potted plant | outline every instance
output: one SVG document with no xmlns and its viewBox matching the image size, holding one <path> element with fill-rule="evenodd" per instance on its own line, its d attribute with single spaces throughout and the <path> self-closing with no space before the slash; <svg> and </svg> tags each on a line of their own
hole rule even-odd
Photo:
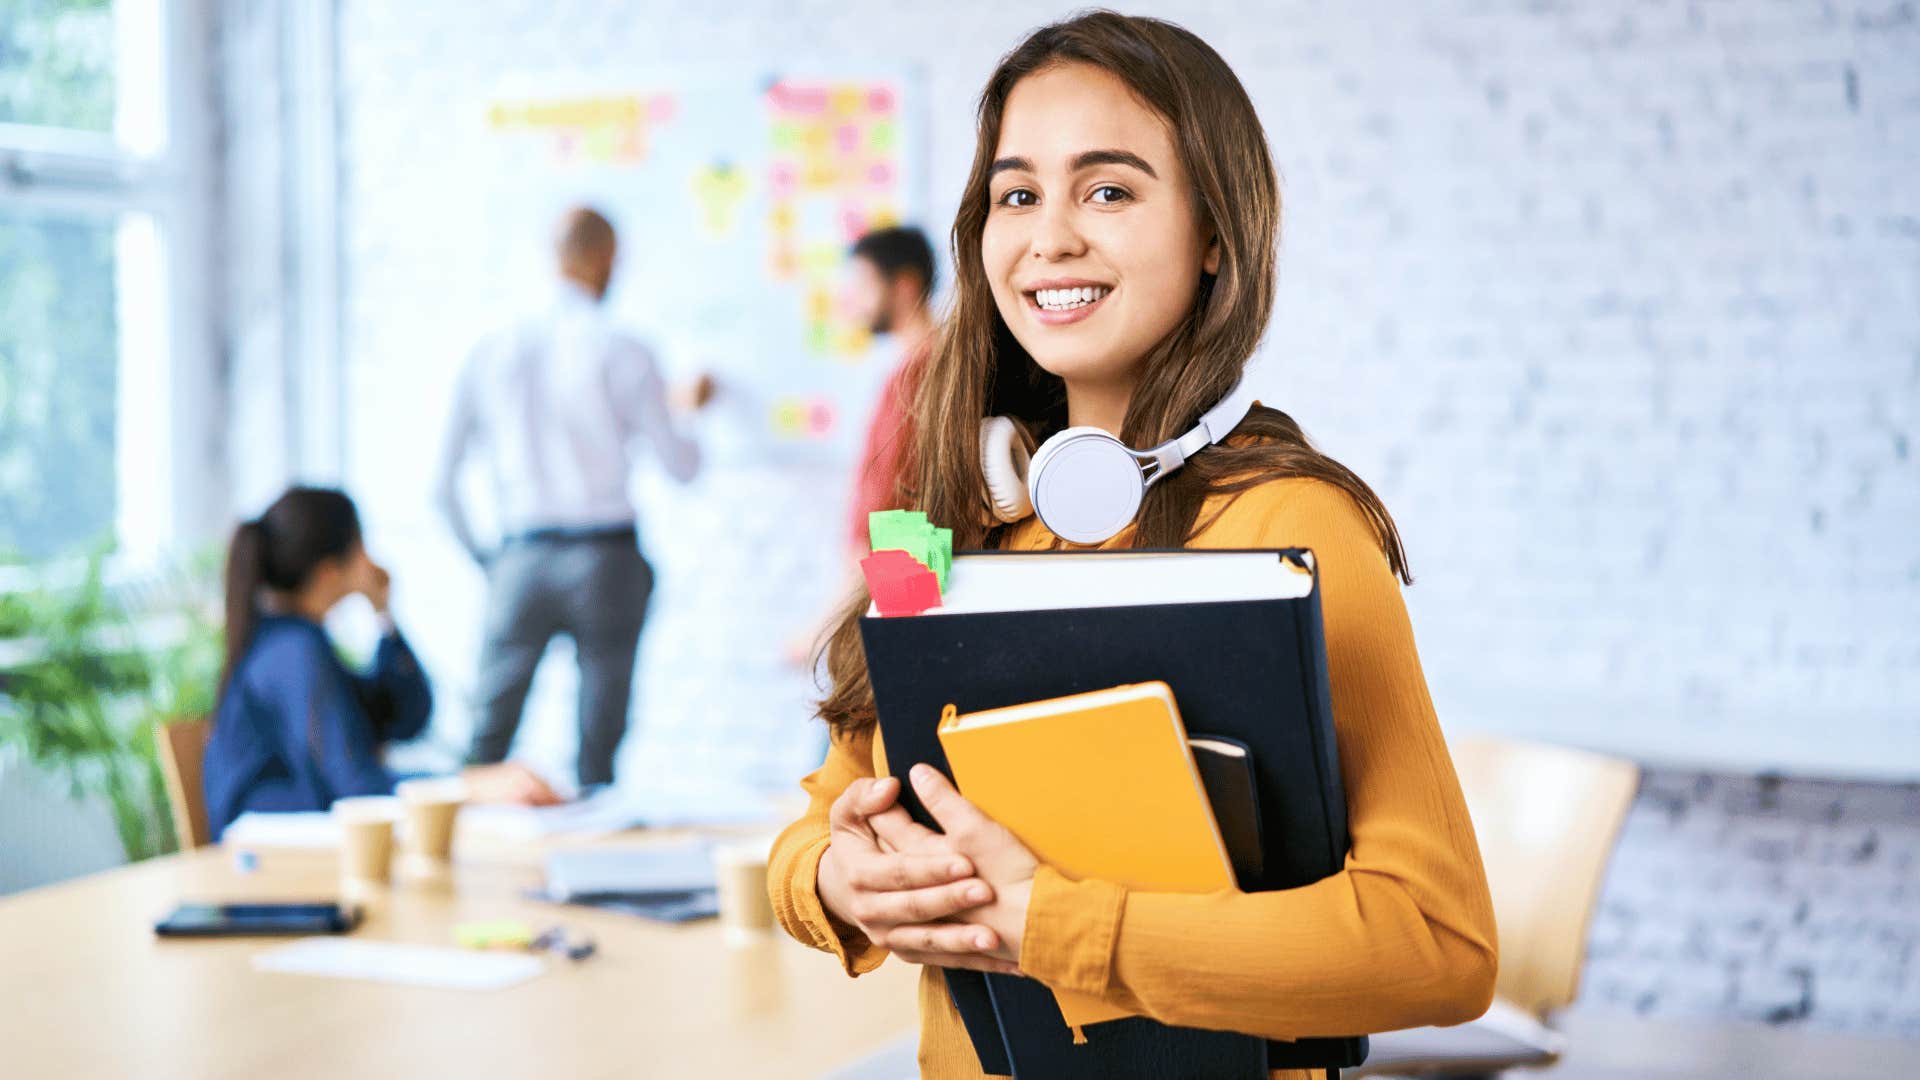
<svg viewBox="0 0 1920 1080">
<path fill-rule="evenodd" d="M 127 859 L 138 860 L 177 849 L 155 752 L 154 724 L 174 719 L 208 715 L 212 708 L 221 657 L 218 625 L 209 600 L 212 595 L 211 559 L 198 558 L 131 587 L 110 587 L 104 576 L 104 553 L 87 558 L 78 583 L 53 581 L 41 574 L 29 588 L 0 594 L 0 747 L 10 747 L 28 763 L 64 784 L 73 798 L 98 797 L 107 804 Z"/>
</svg>

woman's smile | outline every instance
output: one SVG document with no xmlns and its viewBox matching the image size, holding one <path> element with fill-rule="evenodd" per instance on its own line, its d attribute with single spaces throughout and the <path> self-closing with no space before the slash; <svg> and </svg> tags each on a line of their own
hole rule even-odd
<svg viewBox="0 0 1920 1080">
<path fill-rule="evenodd" d="M 1025 310 L 1032 320 L 1046 327 L 1060 327 L 1082 322 L 1101 309 L 1115 287 L 1081 279 L 1049 279 L 1031 284 L 1020 290 L 1026 302 Z"/>
</svg>

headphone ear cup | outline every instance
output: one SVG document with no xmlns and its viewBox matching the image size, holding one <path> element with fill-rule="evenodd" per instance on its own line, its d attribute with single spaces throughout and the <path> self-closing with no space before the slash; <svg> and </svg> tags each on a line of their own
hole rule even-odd
<svg viewBox="0 0 1920 1080">
<path fill-rule="evenodd" d="M 1004 523 L 1018 522 L 1034 513 L 1026 481 L 1031 456 L 1026 434 L 1010 417 L 994 416 L 982 420 L 980 438 L 980 460 L 994 519 Z"/>
</svg>

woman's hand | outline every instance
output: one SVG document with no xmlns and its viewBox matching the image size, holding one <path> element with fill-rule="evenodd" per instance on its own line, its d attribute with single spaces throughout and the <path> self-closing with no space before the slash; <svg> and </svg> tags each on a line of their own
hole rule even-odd
<svg viewBox="0 0 1920 1080">
<path fill-rule="evenodd" d="M 1040 862 L 1013 833 L 968 802 L 939 771 L 922 763 L 911 770 L 915 792 L 945 833 L 937 833 L 918 824 L 898 805 L 869 818 L 884 847 L 903 852 L 938 851 L 965 857 L 994 893 L 993 902 L 956 913 L 954 921 L 971 930 L 991 932 L 996 944 L 979 948 L 987 957 L 1007 963 L 1004 969 L 1017 973 L 1033 876 Z M 922 926 L 900 927 L 895 933 L 910 936 L 930 928 Z"/>
<path fill-rule="evenodd" d="M 376 613 L 384 615 L 388 612 L 391 580 L 389 572 L 365 555 L 364 550 L 355 568 L 355 589 L 366 597 Z"/>
<path fill-rule="evenodd" d="M 479 803 L 499 803 L 530 806 L 549 806 L 559 804 L 562 800 L 540 776 L 528 767 L 517 762 L 506 762 L 497 764 L 470 766 L 463 770 L 462 777 L 467 782 L 470 800 Z"/>
<path fill-rule="evenodd" d="M 993 902 L 993 889 L 974 875 L 974 864 L 930 830 L 921 829 L 932 841 L 916 843 L 913 850 L 883 847 L 875 826 L 877 817 L 886 817 L 888 829 L 906 836 L 900 822 L 918 829 L 897 802 L 898 779 L 860 779 L 851 783 L 830 808 L 830 843 L 819 863 L 816 891 L 829 914 L 911 963 L 1015 974 L 1017 966 L 991 954 L 1003 944 L 992 927 L 945 920 Z"/>
</svg>

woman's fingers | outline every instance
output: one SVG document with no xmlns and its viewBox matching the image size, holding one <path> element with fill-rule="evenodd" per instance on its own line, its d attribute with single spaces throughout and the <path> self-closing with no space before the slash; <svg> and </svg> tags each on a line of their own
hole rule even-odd
<svg viewBox="0 0 1920 1080">
<path fill-rule="evenodd" d="M 898 793 L 898 781 L 892 778 L 876 780 L 869 777 L 854 780 L 831 805 L 829 813 L 830 826 L 835 829 L 870 832 L 867 819 L 893 805 Z"/>
<path fill-rule="evenodd" d="M 897 926 L 887 931 L 881 944 L 892 950 L 928 954 L 943 954 L 962 955 L 989 952 L 998 945 L 998 936 L 989 928 L 961 923 L 929 923 Z"/>
<path fill-rule="evenodd" d="M 855 914 L 864 926 L 877 928 L 888 928 L 906 924 L 931 923 L 991 902 L 993 891 L 984 881 L 970 879 L 932 887 L 899 891 L 862 891 L 858 901 L 859 909 Z"/>
<path fill-rule="evenodd" d="M 869 816 L 868 825 L 881 840 L 897 851 L 910 851 L 923 848 L 935 843 L 947 846 L 942 835 L 915 822 L 903 807 L 896 803 L 883 811 Z"/>
<path fill-rule="evenodd" d="M 918 889 L 946 884 L 971 877 L 973 871 L 971 861 L 959 855 L 932 853 L 887 853 L 879 856 L 860 859 L 849 865 L 848 876 L 851 884 L 860 889 L 876 892 L 889 892 Z"/>
<path fill-rule="evenodd" d="M 963 796 L 944 775 L 931 766 L 922 763 L 913 767 L 911 775 L 916 795 L 947 836 L 977 833 L 996 824 Z"/>
<path fill-rule="evenodd" d="M 958 968 L 999 974 L 1022 975 L 1017 963 L 977 954 L 924 953 L 912 950 L 892 949 L 892 955 L 911 963 L 946 968 Z"/>
</svg>

